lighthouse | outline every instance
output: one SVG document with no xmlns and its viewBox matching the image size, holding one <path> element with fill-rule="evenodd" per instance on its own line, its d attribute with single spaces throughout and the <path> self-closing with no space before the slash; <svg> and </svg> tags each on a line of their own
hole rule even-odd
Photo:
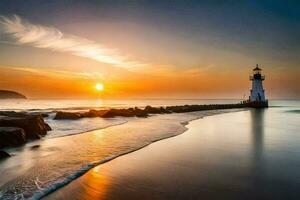
<svg viewBox="0 0 300 200">
<path fill-rule="evenodd" d="M 258 65 L 256 65 L 256 66 L 253 70 L 253 74 L 250 77 L 251 82 L 252 80 L 252 89 L 250 90 L 250 94 L 249 101 L 253 103 L 259 107 L 268 107 L 268 102 L 265 96 L 265 92 L 263 86 L 263 81 L 265 80 L 265 76 L 263 75 L 262 74 L 262 69 L 258 67 Z"/>
</svg>

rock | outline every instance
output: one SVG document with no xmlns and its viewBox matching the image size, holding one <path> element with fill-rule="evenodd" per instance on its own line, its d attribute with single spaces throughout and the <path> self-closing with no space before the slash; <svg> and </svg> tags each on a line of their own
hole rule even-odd
<svg viewBox="0 0 300 200">
<path fill-rule="evenodd" d="M 95 117 L 112 118 L 117 116 L 128 117 L 148 117 L 150 113 L 151 114 L 158 114 L 179 113 L 190 112 L 206 110 L 221 109 L 227 109 L 236 108 L 247 107 L 246 105 L 242 104 L 214 104 L 210 105 L 183 105 L 177 106 L 157 107 L 147 106 L 143 109 L 137 108 L 139 107 L 124 109 L 115 109 L 115 108 L 107 110 L 90 110 L 87 112 L 74 113 L 62 112 L 57 112 L 55 119 L 77 119 L 85 117 Z"/>
<path fill-rule="evenodd" d="M 41 113 L 42 117 L 44 118 L 49 117 L 49 114 L 45 113 Z"/>
<path fill-rule="evenodd" d="M 133 112 L 133 108 L 128 108 L 130 109 L 114 109 L 106 110 L 108 111 L 101 116 L 105 118 L 110 118 L 118 116 L 129 117 L 133 117 L 135 116 Z"/>
<path fill-rule="evenodd" d="M 25 112 L 21 112 L 9 111 L 0 111 L 0 116 L 4 116 L 15 117 L 24 117 L 29 114 Z"/>
<path fill-rule="evenodd" d="M 2 150 L 0 150 L 0 159 L 2 159 L 10 157 L 10 155 L 6 152 Z"/>
<path fill-rule="evenodd" d="M 107 110 L 89 110 L 88 112 L 80 114 L 83 116 L 81 117 L 101 117 L 107 113 L 109 111 Z"/>
<path fill-rule="evenodd" d="M 147 105 L 149 106 L 146 106 L 144 110 L 148 113 L 153 114 L 159 114 L 170 113 L 172 112 L 163 107 L 154 107 Z"/>
<path fill-rule="evenodd" d="M 80 113 L 70 112 L 64 112 L 61 111 L 57 112 L 55 117 L 53 118 L 57 120 L 58 119 L 78 119 L 82 118 L 82 117 Z"/>
<path fill-rule="evenodd" d="M 40 145 L 34 145 L 29 148 L 33 149 L 36 149 L 40 147 Z"/>
<path fill-rule="evenodd" d="M 26 140 L 26 136 L 24 131 L 22 128 L 12 127 L 0 127 L 0 148 L 16 146 L 20 145 L 25 144 Z"/>
<path fill-rule="evenodd" d="M 57 120 L 64 119 L 77 119 L 85 117 L 95 117 L 112 118 L 117 116 L 130 117 L 135 117 L 133 116 L 142 117 L 147 117 L 148 115 L 148 113 L 144 110 L 143 110 L 136 107 L 134 108 L 123 109 L 119 109 L 99 110 L 90 110 L 87 112 L 80 113 L 72 112 L 74 113 L 66 112 L 60 112 L 62 111 L 57 112 L 55 118 L 53 118 Z"/>
<path fill-rule="evenodd" d="M 33 114 L 39 114 L 44 118 L 49 117 L 49 114 L 47 113 L 37 112 Z"/>
<path fill-rule="evenodd" d="M 160 107 L 161 114 L 162 113 L 168 113 L 166 114 L 172 113 L 172 112 L 163 107 Z"/>
<path fill-rule="evenodd" d="M 153 114 L 158 114 L 162 113 L 162 112 L 161 108 L 149 106 L 150 105 L 146 106 L 144 110 L 148 113 Z"/>
<path fill-rule="evenodd" d="M 135 106 L 134 111 L 135 116 L 140 117 L 148 117 L 149 116 L 148 113 L 144 110 L 140 109 L 136 107 Z"/>
<path fill-rule="evenodd" d="M 46 123 L 45 123 L 43 118 L 42 115 L 38 114 L 13 114 L 15 115 L 5 116 L 0 116 L 0 127 L 18 127 L 23 129 L 25 133 L 26 137 L 26 139 L 37 139 L 44 135 L 49 131 L 51 130 L 50 126 Z"/>
<path fill-rule="evenodd" d="M 37 139 L 45 135 L 51 128 L 48 124 L 44 122 L 43 116 L 40 114 L 30 114 L 24 112 L 4 111 L 0 111 L 0 148 L 21 145 L 25 143 L 29 139 Z"/>
</svg>

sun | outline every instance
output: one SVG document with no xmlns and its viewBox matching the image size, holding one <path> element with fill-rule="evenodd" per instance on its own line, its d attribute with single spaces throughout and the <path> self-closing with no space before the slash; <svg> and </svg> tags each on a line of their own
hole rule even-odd
<svg viewBox="0 0 300 200">
<path fill-rule="evenodd" d="M 103 91 L 104 89 L 104 85 L 102 83 L 98 83 L 95 85 L 95 89 L 99 91 Z"/>
</svg>

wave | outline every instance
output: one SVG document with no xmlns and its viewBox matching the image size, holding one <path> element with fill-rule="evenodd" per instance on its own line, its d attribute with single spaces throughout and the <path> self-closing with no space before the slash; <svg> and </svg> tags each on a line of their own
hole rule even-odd
<svg viewBox="0 0 300 200">
<path fill-rule="evenodd" d="M 156 142 L 166 139 L 178 136 L 178 135 L 182 134 L 188 130 L 187 126 L 190 122 L 191 121 L 197 120 L 203 118 L 203 116 L 199 116 L 198 118 L 190 120 L 180 122 L 181 125 L 185 127 L 184 131 L 175 135 L 173 135 L 157 139 L 150 142 L 138 148 L 127 151 L 123 153 L 117 155 L 113 155 L 101 160 L 92 162 L 83 167 L 77 171 L 73 173 L 67 177 L 61 180 L 59 180 L 48 187 L 42 188 L 31 197 L 30 200 L 37 200 L 42 198 L 61 188 L 78 178 L 85 174 L 86 172 L 95 167 L 115 159 L 122 156 L 132 153 L 148 146 Z"/>
<path fill-rule="evenodd" d="M 48 139 L 52 138 L 65 137 L 71 136 L 79 134 L 81 134 L 92 131 L 105 129 L 111 127 L 115 126 L 122 125 L 128 122 L 128 120 L 127 120 L 114 124 L 112 124 L 108 125 L 95 128 L 88 128 L 84 130 L 82 130 L 77 132 L 77 131 L 66 134 L 61 135 L 57 135 L 51 136 L 51 132 L 50 135 L 46 138 Z M 72 129 L 68 129 L 73 131 L 75 130 Z M 55 130 L 53 131 L 57 131 L 59 130 Z"/>
<path fill-rule="evenodd" d="M 41 182 L 37 179 L 38 175 L 34 173 L 31 177 L 33 181 L 34 188 L 29 189 L 26 184 L 27 189 L 23 190 L 22 187 L 18 187 L 18 193 L 15 189 L 12 189 L 8 186 L 10 185 L 14 188 L 16 186 L 13 182 L 5 186 L 8 190 L 4 190 L 0 191 L 0 199 L 11 199 L 15 197 L 18 199 L 22 199 L 26 196 L 28 196 L 24 198 L 34 199 L 40 199 L 61 188 L 79 177 L 83 175 L 92 168 L 117 158 L 126 154 L 128 154 L 143 148 L 155 142 L 169 138 L 174 137 L 185 132 L 188 128 L 186 127 L 190 121 L 196 120 L 208 116 L 218 114 L 244 110 L 242 109 L 236 109 L 232 110 L 223 110 L 213 111 L 197 112 L 185 114 L 168 115 L 159 115 L 148 123 L 152 128 L 155 123 L 160 123 L 162 119 L 165 119 L 169 126 L 177 124 L 177 129 L 161 129 L 168 134 L 154 136 L 149 138 L 144 141 L 141 140 L 135 147 L 129 145 L 126 151 L 111 152 L 108 156 L 98 160 L 99 161 L 91 161 L 84 165 L 79 165 L 71 171 L 61 174 L 64 175 L 54 179 L 43 185 L 43 183 L 46 179 Z M 136 126 L 129 125 L 129 127 L 136 127 L 140 126 L 140 120 L 132 123 Z M 59 167 L 55 169 L 55 171 L 59 170 L 62 166 L 57 166 Z M 152 129 L 149 129 L 148 133 L 152 133 Z M 116 130 L 124 130 L 122 128 Z M 30 177 L 31 172 L 30 174 L 26 177 Z M 69 125 L 68 121 L 66 125 Z M 163 118 L 165 116 L 168 118 Z"/>
<path fill-rule="evenodd" d="M 109 118 L 101 118 L 97 117 L 93 118 L 84 118 L 76 120 L 54 120 L 54 114 L 50 114 L 46 119 L 45 117 L 45 122 L 49 124 L 53 131 L 49 131 L 45 137 L 46 139 L 53 138 L 69 136 L 73 135 L 80 134 L 91 131 L 103 129 L 114 126 L 121 125 L 128 122 L 129 121 L 133 120 L 134 118 L 131 119 L 123 117 Z"/>
<path fill-rule="evenodd" d="M 182 134 L 188 130 L 187 125 L 192 121 L 198 120 L 211 115 L 211 114 L 208 114 L 204 116 L 198 116 L 195 118 L 188 120 L 181 121 L 180 124 L 184 127 L 183 131 L 173 135 L 171 135 L 157 139 L 151 141 L 137 148 L 129 150 L 117 155 L 112 155 L 101 160 L 92 162 L 81 168 L 67 177 L 61 180 L 59 180 L 55 182 L 51 185 L 42 189 L 37 192 L 30 198 L 28 199 L 33 200 L 37 200 L 42 198 L 48 195 L 65 186 L 83 175 L 88 171 L 93 168 L 97 166 L 105 163 L 127 154 L 129 154 L 144 148 L 156 142 L 178 136 L 178 135 Z M 231 110 L 221 111 L 217 113 L 212 114 L 213 115 L 220 114 L 224 114 L 232 112 L 236 112 L 246 110 L 244 109 L 233 109 Z"/>
</svg>

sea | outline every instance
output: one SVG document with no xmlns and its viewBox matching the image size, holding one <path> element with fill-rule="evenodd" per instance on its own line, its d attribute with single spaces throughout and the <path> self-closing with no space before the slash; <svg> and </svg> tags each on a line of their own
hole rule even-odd
<svg viewBox="0 0 300 200">
<path fill-rule="evenodd" d="M 72 112 L 93 109 L 119 108 L 138 107 L 142 108 L 148 105 L 155 106 L 160 106 L 194 104 L 203 104 L 236 103 L 241 100 L 213 100 L 191 99 L 150 99 L 128 100 L 75 100 L 46 99 L 42 100 L 0 100 L 0 110 L 21 111 L 36 113 L 46 113 L 50 115 L 44 120 L 53 128 L 40 140 L 31 141 L 22 147 L 4 149 L 13 156 L 0 162 L 0 199 L 40 199 L 62 187 L 81 176 L 93 167 L 142 148 L 154 142 L 182 134 L 188 129 L 186 125 L 191 121 L 212 115 L 221 114 L 225 112 L 251 112 L 244 109 L 239 109 L 170 114 L 154 115 L 147 118 L 132 118 L 120 117 L 104 119 L 100 118 L 87 118 L 76 120 L 53 120 L 55 112 L 63 110 Z M 295 139 L 300 132 L 300 100 L 271 100 L 269 108 L 265 109 L 264 125 L 270 129 L 278 130 L 274 136 L 269 135 L 269 140 L 282 138 L 280 145 L 284 145 L 285 151 L 293 151 L 300 148 L 300 140 Z M 246 115 L 253 121 L 253 117 L 261 118 L 261 116 Z M 245 126 L 245 128 L 253 131 L 253 127 Z M 259 151 L 260 145 L 254 146 Z M 245 136 L 244 140 L 250 139 Z M 300 160 L 300 156 L 295 158 Z"/>
</svg>

